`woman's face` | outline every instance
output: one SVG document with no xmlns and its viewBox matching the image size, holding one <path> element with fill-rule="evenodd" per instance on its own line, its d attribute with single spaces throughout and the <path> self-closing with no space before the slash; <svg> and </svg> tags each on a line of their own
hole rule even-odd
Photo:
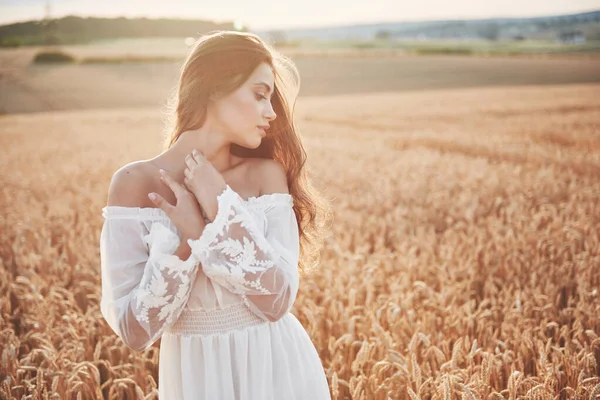
<svg viewBox="0 0 600 400">
<path fill-rule="evenodd" d="M 261 63 L 241 86 L 231 93 L 216 100 L 212 105 L 215 118 L 231 142 L 247 148 L 257 148 L 265 136 L 269 133 L 268 126 L 276 117 L 271 102 L 274 85 L 274 75 L 268 63 Z"/>
</svg>

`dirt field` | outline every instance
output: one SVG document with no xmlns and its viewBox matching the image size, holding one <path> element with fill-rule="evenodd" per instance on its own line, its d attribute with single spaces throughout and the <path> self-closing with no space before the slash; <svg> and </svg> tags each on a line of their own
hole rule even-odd
<svg viewBox="0 0 600 400">
<path fill-rule="evenodd" d="M 482 88 L 301 98 L 298 105 L 299 122 L 318 187 L 330 198 L 336 214 L 332 233 L 326 244 L 320 269 L 303 278 L 293 311 L 309 333 L 321 356 L 334 399 L 441 399 L 591 398 L 600 393 L 600 207 L 600 84 Z M 132 353 L 112 332 L 100 315 L 99 236 L 110 175 L 123 164 L 157 154 L 162 126 L 157 106 L 105 110 L 80 110 L 2 116 L 0 120 L 1 184 L 0 305 L 0 397 L 19 399 L 28 393 L 33 398 L 102 398 L 157 398 L 158 343 L 143 354 Z M 410 85 L 409 73 L 398 64 L 387 73 L 403 75 L 395 84 Z M 359 81 L 363 76 L 358 66 L 348 75 Z M 101 97 L 81 100 L 89 107 Z M 148 83 L 157 96 L 162 90 Z M 145 79 L 135 78 L 129 89 Z M 110 76 L 105 68 L 98 76 Z"/>
<path fill-rule="evenodd" d="M 546 58 L 443 56 L 401 56 L 385 57 L 379 56 L 359 57 L 355 56 L 299 56 L 294 58 L 302 76 L 301 96 L 311 96 L 433 90 L 454 88 L 521 85 L 537 84 L 600 83 L 600 58 Z M 0 114 L 77 109 L 157 106 L 163 103 L 177 82 L 180 64 L 174 62 L 115 64 L 80 64 L 56 66 L 29 65 L 34 53 L 33 49 L 0 50 Z M 132 50 L 128 47 L 119 50 L 105 49 L 98 46 L 92 48 L 72 46 L 69 51 L 78 56 L 125 56 Z M 149 47 L 137 56 L 178 55 L 183 50 L 176 48 L 169 53 L 162 47 Z"/>
</svg>

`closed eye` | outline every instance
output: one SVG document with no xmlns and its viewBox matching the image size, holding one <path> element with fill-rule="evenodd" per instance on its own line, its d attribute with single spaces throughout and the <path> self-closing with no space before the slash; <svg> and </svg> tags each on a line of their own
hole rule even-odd
<svg viewBox="0 0 600 400">
<path fill-rule="evenodd" d="M 258 100 L 262 99 L 267 100 L 267 98 L 261 94 L 256 94 L 257 96 L 257 100 Z"/>
</svg>

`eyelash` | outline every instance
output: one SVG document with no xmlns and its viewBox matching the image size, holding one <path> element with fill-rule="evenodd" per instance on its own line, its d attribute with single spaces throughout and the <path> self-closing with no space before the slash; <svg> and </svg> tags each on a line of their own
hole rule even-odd
<svg viewBox="0 0 600 400">
<path fill-rule="evenodd" d="M 266 100 L 268 99 L 264 96 L 260 94 L 257 94 L 257 99 L 262 99 Z"/>
</svg>

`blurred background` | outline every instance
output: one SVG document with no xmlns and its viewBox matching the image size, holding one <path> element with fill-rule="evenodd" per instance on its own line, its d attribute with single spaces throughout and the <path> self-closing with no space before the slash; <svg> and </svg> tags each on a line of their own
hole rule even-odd
<svg viewBox="0 0 600 400">
<path fill-rule="evenodd" d="M 335 219 L 326 232 L 318 269 L 302 275 L 299 293 L 292 311 L 309 334 L 323 362 L 333 399 L 593 399 L 600 394 L 600 59 L 600 5 L 597 0 L 486 0 L 422 1 L 374 0 L 357 2 L 283 1 L 0 0 L 0 229 L 0 399 L 157 399 L 159 342 L 143 353 L 132 352 L 109 328 L 99 310 L 101 292 L 99 238 L 111 175 L 125 164 L 154 157 L 162 151 L 165 106 L 191 45 L 201 34 L 218 29 L 254 32 L 295 61 L 302 80 L 295 116 L 308 157 L 306 167 L 314 184 L 331 203 Z"/>
<path fill-rule="evenodd" d="M 320 95 L 480 86 L 598 82 L 600 72 L 595 59 L 600 51 L 600 13 L 597 2 L 592 0 L 546 2 L 493 1 L 485 3 L 469 0 L 448 3 L 430 0 L 417 6 L 386 0 L 379 0 L 362 5 L 349 5 L 333 2 L 305 1 L 301 2 L 231 1 L 200 5 L 182 0 L 163 2 L 121 1 L 27 0 L 2 0 L 0 22 L 0 113 L 13 113 L 61 109 L 156 105 L 162 102 L 176 81 L 179 66 L 198 35 L 216 29 L 252 31 L 297 61 L 303 80 L 301 95 Z M 446 55 L 442 62 L 425 56 Z"/>
</svg>

